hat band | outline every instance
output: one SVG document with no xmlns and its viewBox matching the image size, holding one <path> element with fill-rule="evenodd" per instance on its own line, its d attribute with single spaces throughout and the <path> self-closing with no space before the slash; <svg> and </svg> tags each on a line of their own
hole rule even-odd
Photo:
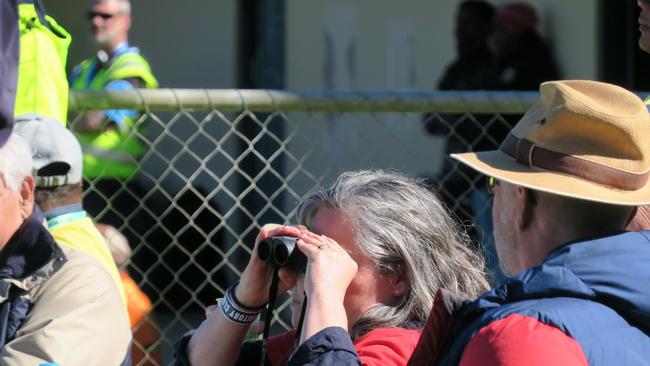
<svg viewBox="0 0 650 366">
<path fill-rule="evenodd" d="M 58 175 L 56 176 L 35 176 L 35 182 L 37 187 L 56 187 L 68 184 L 68 175 Z"/>
<path fill-rule="evenodd" d="M 511 133 L 505 139 L 500 148 L 501 151 L 513 158 L 519 163 L 531 167 L 535 167 L 554 172 L 564 173 L 570 175 L 595 183 L 622 190 L 632 191 L 643 188 L 646 184 L 650 175 L 650 171 L 641 174 L 637 174 L 621 170 L 572 156 L 542 148 L 528 140 L 518 138 Z"/>
</svg>

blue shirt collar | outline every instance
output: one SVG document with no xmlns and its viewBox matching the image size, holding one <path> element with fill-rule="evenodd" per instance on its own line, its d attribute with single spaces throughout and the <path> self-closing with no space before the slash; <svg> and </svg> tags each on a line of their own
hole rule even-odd
<svg viewBox="0 0 650 366">
<path fill-rule="evenodd" d="M 129 50 L 129 45 L 127 41 L 125 41 L 116 46 L 115 48 L 110 55 L 110 58 L 113 58 L 120 55 L 124 53 Z"/>
<path fill-rule="evenodd" d="M 49 219 L 66 214 L 83 211 L 82 203 L 72 204 L 59 207 L 48 210 L 43 212 L 45 218 L 49 220 Z"/>
</svg>

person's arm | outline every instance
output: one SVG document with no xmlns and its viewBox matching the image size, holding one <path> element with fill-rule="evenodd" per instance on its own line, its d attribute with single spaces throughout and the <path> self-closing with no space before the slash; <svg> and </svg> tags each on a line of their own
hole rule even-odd
<svg viewBox="0 0 650 366">
<path fill-rule="evenodd" d="M 125 309 L 116 286 L 106 271 L 98 264 L 79 252 L 65 252 L 69 260 L 37 290 L 33 307 L 29 312 L 25 322 L 21 325 L 14 339 L 4 346 L 0 352 L 0 364 L 8 366 L 21 365 L 36 365 L 44 361 L 56 362 L 62 365 L 119 365 L 125 359 L 131 339 L 131 333 Z"/>
<path fill-rule="evenodd" d="M 358 265 L 343 248 L 331 238 L 304 231 L 297 243 L 299 248 L 308 259 L 308 263 L 305 276 L 305 291 L 307 302 L 299 347 L 291 358 L 289 365 L 360 365 L 360 360 L 348 332 L 348 321 L 343 302 L 347 288 L 357 271 Z"/>
<path fill-rule="evenodd" d="M 479 330 L 466 347 L 459 366 L 505 366 L 526 365 L 533 366 L 540 365 L 587 366 L 588 362 L 584 353 L 578 342 L 557 328 L 540 322 L 533 318 L 517 314 L 513 314 L 493 322 Z"/>
<path fill-rule="evenodd" d="M 217 308 L 210 312 L 207 318 L 193 334 L 187 345 L 187 354 L 191 365 L 196 366 L 207 365 L 212 366 L 217 365 L 234 365 L 239 355 L 239 350 L 243 343 L 250 324 L 239 324 L 225 317 L 221 310 Z M 256 308 L 268 303 L 268 292 L 273 273 L 273 269 L 265 263 L 260 260 L 257 254 L 257 248 L 260 241 L 268 237 L 281 235 L 298 236 L 301 232 L 300 228 L 275 225 L 265 225 L 258 236 L 249 262 L 235 290 L 235 297 L 242 304 L 251 308 Z M 296 274 L 282 268 L 279 273 L 280 281 L 278 292 L 282 293 L 295 285 Z"/>
<path fill-rule="evenodd" d="M 89 111 L 84 114 L 81 120 L 74 124 L 74 130 L 78 132 L 95 132 L 110 129 L 116 129 L 120 131 L 128 131 L 127 119 L 132 118 L 137 118 L 138 114 L 135 110 L 112 110 L 100 111 L 96 111 Z M 136 78 L 131 78 L 127 79 L 110 81 L 103 89 L 112 91 L 129 90 L 141 87 L 142 83 L 140 79 Z"/>
<path fill-rule="evenodd" d="M 187 345 L 187 354 L 190 365 L 197 366 L 206 365 L 211 366 L 218 365 L 235 365 L 240 353 L 240 348 L 243 343 L 250 324 L 240 324 L 232 322 L 224 316 L 220 309 L 214 309 L 207 318 L 192 335 Z"/>
</svg>

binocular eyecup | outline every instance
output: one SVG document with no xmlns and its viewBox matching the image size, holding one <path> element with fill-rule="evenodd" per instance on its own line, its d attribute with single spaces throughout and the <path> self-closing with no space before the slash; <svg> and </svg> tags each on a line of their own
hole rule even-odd
<svg viewBox="0 0 650 366">
<path fill-rule="evenodd" d="M 298 239 L 296 237 L 284 236 L 276 236 L 267 238 L 261 241 L 258 247 L 258 255 L 261 260 L 277 267 L 284 267 L 300 273 L 304 273 L 306 269 L 307 259 L 305 255 L 298 249 L 296 243 Z"/>
</svg>

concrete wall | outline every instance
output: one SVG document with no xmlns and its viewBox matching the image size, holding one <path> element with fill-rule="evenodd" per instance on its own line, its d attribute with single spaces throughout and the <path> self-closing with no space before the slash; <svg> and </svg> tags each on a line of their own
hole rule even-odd
<svg viewBox="0 0 650 366">
<path fill-rule="evenodd" d="M 287 88 L 378 89 L 406 90 L 434 88 L 445 67 L 455 56 L 453 33 L 453 25 L 457 0 L 439 0 L 435 1 L 417 0 L 398 2 L 387 0 L 287 0 Z M 598 45 L 597 2 L 590 0 L 532 0 L 541 16 L 540 31 L 548 37 L 565 78 L 579 78 L 596 79 L 598 75 Z M 506 1 L 493 1 L 497 5 Z"/>
<path fill-rule="evenodd" d="M 379 90 L 434 90 L 446 66 L 455 56 L 453 29 L 458 0 L 412 0 L 399 2 L 387 0 L 287 0 L 286 67 L 287 89 Z M 323 157 L 307 168 L 316 172 L 323 169 L 322 161 L 328 161 L 329 172 L 323 181 L 330 181 L 339 173 L 338 169 L 381 168 L 395 168 L 416 175 L 435 175 L 441 167 L 444 154 L 444 138 L 428 136 L 419 122 L 422 116 L 415 113 L 378 113 L 369 117 L 358 115 L 295 116 L 295 123 L 302 124 L 304 141 L 309 141 L 316 154 Z M 538 28 L 550 41 L 564 78 L 598 79 L 597 2 L 590 0 L 531 0 L 532 4 L 538 9 L 541 20 Z M 496 6 L 507 1 L 492 1 Z M 386 147 L 376 152 L 376 146 Z"/>
<path fill-rule="evenodd" d="M 453 56 L 454 51 L 452 29 L 456 2 L 452 0 L 427 1 L 423 0 L 399 2 L 380 0 L 319 0 L 311 1 L 287 0 L 287 87 L 292 88 L 373 89 L 433 89 L 442 68 Z"/>
<path fill-rule="evenodd" d="M 205 0 L 179 1 L 167 0 L 136 0 L 132 2 L 133 16 L 133 25 L 130 35 L 130 44 L 139 47 L 149 61 L 162 87 L 189 88 L 232 88 L 236 86 L 236 3 L 232 0 L 221 0 L 217 1 Z M 95 53 L 86 16 L 89 2 L 85 0 L 67 0 L 49 1 L 45 0 L 47 11 L 72 34 L 73 40 L 68 60 L 69 68 Z"/>
<path fill-rule="evenodd" d="M 547 37 L 553 49 L 564 79 L 598 79 L 600 63 L 598 58 L 599 50 L 599 40 L 598 1 L 588 0 L 574 0 L 570 1 L 554 0 L 532 0 L 529 2 L 536 6 L 541 17 L 540 31 Z"/>
<path fill-rule="evenodd" d="M 379 89 L 409 90 L 434 88 L 444 68 L 454 58 L 453 23 L 458 0 L 412 0 L 401 2 L 386 0 L 287 0 L 286 37 L 287 61 L 286 75 L 288 88 Z M 189 3 L 169 0 L 133 0 L 133 26 L 130 43 L 141 48 L 164 87 L 227 88 L 236 87 L 236 3 L 232 0 L 194 0 Z M 542 18 L 541 31 L 549 37 L 565 78 L 598 78 L 597 2 L 592 0 L 530 0 L 538 9 Z M 73 39 L 68 64 L 72 66 L 94 52 L 85 15 L 88 7 L 87 0 L 46 1 L 47 10 L 72 33 Z M 506 1 L 493 1 L 498 4 Z"/>
</svg>

